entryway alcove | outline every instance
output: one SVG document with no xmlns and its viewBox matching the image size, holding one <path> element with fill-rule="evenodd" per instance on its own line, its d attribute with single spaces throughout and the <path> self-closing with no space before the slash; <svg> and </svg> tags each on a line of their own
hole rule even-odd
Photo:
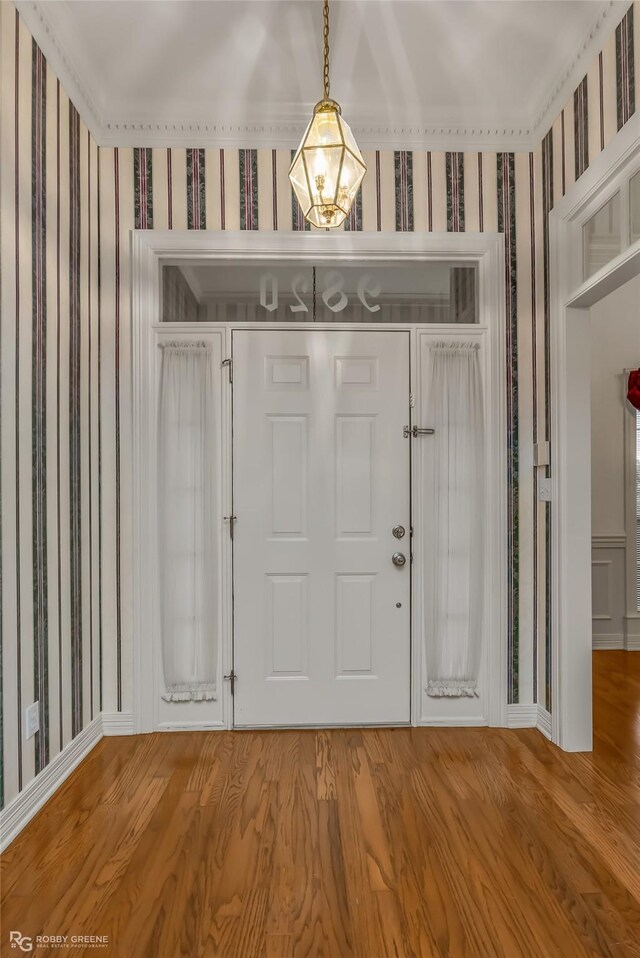
<svg viewBox="0 0 640 958">
<path fill-rule="evenodd" d="M 506 489 L 504 240 L 497 234 L 330 235 L 184 234 L 138 232 L 133 235 L 134 429 L 134 718 L 136 731 L 207 728 L 357 725 L 506 725 Z M 174 615 L 171 596 L 192 587 L 193 575 L 166 575 L 166 542 L 184 548 L 166 516 L 178 516 L 184 505 L 186 460 L 163 425 L 167 357 L 199 352 L 210 370 L 211 414 L 204 427 L 211 438 L 211 493 L 195 532 L 206 559 L 207 644 L 197 654 L 209 659 L 206 688 L 196 701 L 167 693 L 167 666 L 160 640 L 163 616 Z M 456 588 L 469 589 L 448 559 L 464 542 L 482 550 L 473 558 L 482 571 L 481 586 L 461 603 L 474 620 L 474 680 L 456 688 L 438 679 L 438 666 L 449 653 L 437 648 L 436 593 L 446 597 L 447 616 L 458 615 Z M 439 415 L 464 418 L 464 442 L 439 450 L 440 433 L 432 428 Z M 442 500 L 442 472 L 451 457 L 467 457 L 464 493 L 444 483 L 448 503 Z M 451 354 L 464 356 L 469 382 L 446 386 Z M 439 382 L 461 401 L 458 413 L 438 411 Z M 452 530 L 437 523 L 455 501 L 458 525 Z"/>
</svg>

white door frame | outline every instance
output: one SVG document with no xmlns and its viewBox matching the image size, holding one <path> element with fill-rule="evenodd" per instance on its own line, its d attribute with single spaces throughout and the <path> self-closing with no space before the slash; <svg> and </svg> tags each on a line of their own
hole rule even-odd
<svg viewBox="0 0 640 958">
<path fill-rule="evenodd" d="M 592 704 L 591 507 L 590 316 L 588 308 L 640 272 L 640 241 L 631 246 L 586 281 L 582 282 L 582 225 L 640 168 L 640 114 L 635 114 L 552 211 L 549 219 L 551 400 L 552 406 L 551 442 L 552 486 L 552 610 L 552 702 L 551 733 L 553 742 L 569 752 L 592 749 Z"/>
<path fill-rule="evenodd" d="M 443 262 L 462 258 L 478 266 L 480 323 L 488 329 L 486 399 L 489 416 L 488 458 L 490 465 L 487 499 L 489 526 L 493 531 L 499 548 L 492 553 L 490 589 L 491 608 L 486 635 L 489 695 L 486 723 L 493 726 L 506 726 L 507 710 L 507 544 L 506 515 L 507 490 L 504 237 L 500 234 L 352 233 L 292 232 L 132 231 L 133 469 L 133 723 L 135 733 L 154 731 L 154 683 L 149 682 L 149 663 L 154 662 L 154 594 L 155 558 L 151 546 L 155 507 L 149 476 L 154 425 L 150 389 L 153 380 L 154 342 L 158 332 L 197 336 L 208 330 L 226 330 L 228 348 L 231 325 L 249 329 L 252 324 L 161 324 L 161 264 L 238 261 L 307 262 L 338 261 L 379 262 Z M 418 707 L 421 669 L 417 667 L 420 616 L 414 605 L 412 628 L 412 725 L 421 724 Z M 222 671 L 228 673 L 232 659 L 231 615 L 223 614 Z M 231 728 L 232 713 L 228 683 L 222 683 L 222 719 L 209 727 Z M 225 565 L 223 595 L 228 598 L 231 587 L 231 550 L 227 543 L 222 559 Z M 230 497 L 230 462 L 223 465 L 223 496 Z M 338 328 L 373 329 L 389 328 L 379 324 L 340 324 Z M 478 326 L 455 326 L 455 333 L 478 334 Z M 415 331 L 416 325 L 396 324 L 391 328 Z M 230 409 L 224 409 L 225 428 L 230 430 Z M 412 382 L 416 372 L 416 349 L 412 357 Z M 453 327 L 439 327 L 443 334 L 454 332 Z M 437 333 L 438 326 L 420 327 Z"/>
</svg>

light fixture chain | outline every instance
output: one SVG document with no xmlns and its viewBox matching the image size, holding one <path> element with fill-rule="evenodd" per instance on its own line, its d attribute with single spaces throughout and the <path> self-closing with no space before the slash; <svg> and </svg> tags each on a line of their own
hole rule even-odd
<svg viewBox="0 0 640 958">
<path fill-rule="evenodd" d="M 341 117 L 341 106 L 330 96 L 329 0 L 323 0 L 323 99 L 315 105 L 312 117 L 298 149 L 293 157 L 289 171 L 289 180 L 306 221 L 318 229 L 331 229 L 343 224 L 351 209 L 366 171 L 366 166 L 349 127 Z M 317 301 L 316 272 L 313 268 L 313 320 L 316 320 Z"/>
<path fill-rule="evenodd" d="M 329 0 L 324 0 L 323 16 L 324 20 L 324 28 L 323 32 L 324 40 L 324 99 L 328 100 L 330 96 L 329 63 Z"/>
</svg>

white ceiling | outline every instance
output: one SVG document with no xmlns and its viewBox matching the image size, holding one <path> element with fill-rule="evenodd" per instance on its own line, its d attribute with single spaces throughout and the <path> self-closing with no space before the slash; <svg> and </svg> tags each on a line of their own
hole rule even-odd
<svg viewBox="0 0 640 958">
<path fill-rule="evenodd" d="M 52 64 L 72 86 L 70 93 L 92 115 L 86 118 L 100 142 L 147 144 L 237 141 L 237 145 L 295 145 L 313 103 L 321 97 L 321 0 L 79 0 L 42 0 L 17 4 Z M 529 141 L 556 105 L 561 106 L 628 4 L 583 0 L 331 0 L 331 90 L 363 143 L 408 145 L 432 137 L 478 143 L 505 140 L 512 148 Z"/>
</svg>

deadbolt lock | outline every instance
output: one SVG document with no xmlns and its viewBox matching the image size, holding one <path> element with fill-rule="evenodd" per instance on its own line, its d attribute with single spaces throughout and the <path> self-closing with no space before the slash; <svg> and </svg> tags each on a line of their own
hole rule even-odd
<svg viewBox="0 0 640 958">
<path fill-rule="evenodd" d="M 397 539 L 403 538 L 405 534 L 405 530 L 404 526 L 400 525 L 396 525 L 392 530 L 393 536 Z"/>
<path fill-rule="evenodd" d="M 405 555 L 399 552 L 397 552 L 392 555 L 392 563 L 397 567 L 403 567 L 406 563 L 406 559 Z"/>
</svg>

